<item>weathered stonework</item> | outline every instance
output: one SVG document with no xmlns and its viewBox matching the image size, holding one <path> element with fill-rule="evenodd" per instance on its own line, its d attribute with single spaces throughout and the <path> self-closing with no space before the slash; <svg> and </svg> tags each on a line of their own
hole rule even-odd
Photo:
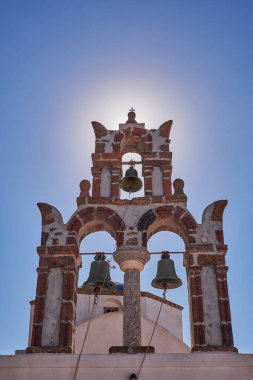
<svg viewBox="0 0 253 380">
<path fill-rule="evenodd" d="M 227 247 L 224 243 L 223 224 L 223 213 L 228 201 L 220 200 L 212 203 L 204 210 L 201 223 L 197 222 L 187 208 L 187 197 L 184 190 L 184 181 L 178 178 L 173 181 L 174 192 L 171 188 L 172 160 L 169 136 L 173 121 L 166 121 L 157 129 L 146 129 L 145 124 L 137 122 L 135 114 L 132 109 L 125 124 L 120 124 L 118 130 L 109 130 L 100 123 L 94 121 L 92 124 L 96 138 L 95 151 L 92 155 L 92 190 L 89 180 L 82 180 L 80 184 L 80 193 L 77 199 L 77 209 L 65 224 L 61 214 L 55 207 L 45 203 L 38 203 L 42 218 L 41 246 L 37 250 L 40 257 L 30 345 L 26 352 L 74 352 L 76 292 L 77 275 L 82 262 L 79 250 L 81 242 L 88 234 L 99 231 L 106 231 L 115 239 L 116 245 L 115 260 L 125 274 L 124 309 L 124 346 L 141 345 L 140 324 L 140 291 L 139 276 L 149 258 L 147 246 L 150 237 L 161 231 L 171 231 L 181 237 L 185 244 L 184 264 L 187 274 L 190 310 L 192 351 L 234 351 L 232 329 L 226 273 L 225 258 Z M 122 177 L 122 156 L 129 152 L 140 153 L 144 180 L 144 196 L 130 199 L 120 199 L 120 181 Z M 57 290 L 49 291 L 53 276 Z"/>
</svg>

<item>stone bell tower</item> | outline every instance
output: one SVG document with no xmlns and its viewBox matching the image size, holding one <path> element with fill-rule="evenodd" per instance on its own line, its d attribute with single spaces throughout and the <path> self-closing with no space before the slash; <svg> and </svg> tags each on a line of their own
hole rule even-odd
<svg viewBox="0 0 253 380">
<path fill-rule="evenodd" d="M 225 261 L 227 247 L 224 243 L 223 232 L 223 211 L 227 204 L 226 200 L 220 200 L 213 203 L 204 210 L 201 223 L 197 223 L 187 208 L 187 198 L 184 192 L 184 182 L 180 179 L 175 179 L 172 186 L 172 154 L 170 150 L 170 133 L 172 121 L 164 122 L 158 129 L 146 129 L 145 124 L 137 122 L 135 112 L 131 108 L 126 123 L 120 124 L 118 130 L 110 130 L 97 122 L 92 122 L 95 134 L 95 151 L 92 155 L 92 190 L 89 181 L 83 180 L 80 184 L 80 194 L 77 200 L 77 209 L 65 225 L 60 212 L 53 206 L 43 203 L 38 204 L 42 217 L 41 245 L 37 249 L 39 257 L 38 277 L 34 312 L 32 320 L 32 337 L 27 352 L 60 352 L 71 353 L 75 351 L 75 320 L 77 296 L 77 282 L 78 272 L 82 262 L 79 249 L 81 241 L 90 233 L 104 231 L 109 232 L 116 242 L 114 258 L 124 273 L 123 348 L 136 347 L 142 347 L 140 297 L 140 274 L 150 257 L 147 247 L 148 239 L 157 232 L 170 231 L 179 235 L 185 243 L 184 264 L 187 275 L 190 311 L 191 341 L 192 351 L 237 351 L 233 344 L 233 340 L 227 280 L 227 267 Z M 122 156 L 129 152 L 138 153 L 141 157 L 144 186 L 144 196 L 128 200 L 120 198 L 120 181 L 123 175 L 122 164 Z"/>
</svg>

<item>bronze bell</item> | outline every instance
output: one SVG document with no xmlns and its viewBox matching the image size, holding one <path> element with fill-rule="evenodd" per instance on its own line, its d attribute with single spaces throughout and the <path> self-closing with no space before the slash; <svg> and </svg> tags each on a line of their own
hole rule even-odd
<svg viewBox="0 0 253 380">
<path fill-rule="evenodd" d="M 86 282 L 83 283 L 82 288 L 85 292 L 85 294 L 92 294 L 96 293 L 105 294 L 114 294 L 116 290 L 116 284 L 111 281 L 109 263 L 105 260 L 106 256 L 103 254 L 96 254 L 94 260 L 91 264 L 89 276 Z M 96 288 L 100 288 L 99 290 Z"/>
<path fill-rule="evenodd" d="M 153 280 L 151 284 L 154 288 L 163 289 L 173 289 L 181 286 L 182 285 L 182 281 L 181 280 L 177 275 L 175 270 L 174 261 L 170 259 L 170 255 L 167 253 L 163 253 L 161 256 L 161 260 L 159 260 L 158 265 L 157 274 L 155 278 Z"/>
<path fill-rule="evenodd" d="M 125 177 L 122 178 L 120 182 L 120 188 L 124 191 L 131 193 L 139 191 L 142 187 L 142 182 L 140 178 L 138 178 L 138 174 L 136 169 L 135 169 L 132 164 L 129 168 L 129 169 L 126 170 Z"/>
</svg>

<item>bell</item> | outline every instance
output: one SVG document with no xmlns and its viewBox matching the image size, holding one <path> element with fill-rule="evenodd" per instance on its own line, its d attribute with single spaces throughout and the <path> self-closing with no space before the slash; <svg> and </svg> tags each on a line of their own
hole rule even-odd
<svg viewBox="0 0 253 380">
<path fill-rule="evenodd" d="M 94 261 L 91 264 L 89 276 L 86 282 L 83 283 L 82 288 L 85 292 L 85 294 L 92 294 L 96 293 L 105 294 L 114 294 L 116 291 L 116 284 L 111 281 L 109 263 L 104 259 L 106 258 L 104 254 L 96 254 Z"/>
<path fill-rule="evenodd" d="M 135 170 L 132 164 L 129 168 L 129 169 L 126 170 L 125 177 L 122 178 L 120 182 L 120 188 L 124 191 L 131 193 L 139 191 L 142 187 L 142 183 L 141 179 L 138 178 L 138 174 L 136 168 Z"/>
<path fill-rule="evenodd" d="M 182 281 L 181 280 L 177 275 L 175 271 L 174 261 L 170 259 L 170 255 L 167 253 L 163 253 L 158 263 L 157 275 L 156 276 L 153 280 L 151 284 L 154 288 L 163 289 L 173 289 L 181 286 L 182 285 Z"/>
</svg>

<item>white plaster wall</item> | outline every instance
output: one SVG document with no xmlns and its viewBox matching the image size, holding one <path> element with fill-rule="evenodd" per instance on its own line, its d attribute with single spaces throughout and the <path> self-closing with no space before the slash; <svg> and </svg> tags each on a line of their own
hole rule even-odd
<svg viewBox="0 0 253 380">
<path fill-rule="evenodd" d="M 101 174 L 101 178 L 100 195 L 102 197 L 110 197 L 111 195 L 111 172 L 109 168 L 110 167 L 104 167 Z"/>
<path fill-rule="evenodd" d="M 182 331 L 182 311 L 172 306 L 165 304 L 163 305 L 159 319 L 159 324 L 164 328 L 180 339 L 183 340 Z M 77 300 L 76 321 L 76 325 L 89 320 L 90 315 L 94 299 L 94 295 L 78 294 Z M 160 301 L 155 300 L 151 298 L 141 296 L 141 315 L 146 318 L 152 321 L 156 320 L 159 311 L 160 305 Z M 110 306 L 117 307 L 121 310 L 123 310 L 123 296 L 109 295 L 111 296 L 101 295 L 100 299 L 93 317 L 97 317 L 104 314 L 104 306 Z"/>
<path fill-rule="evenodd" d="M 182 340 L 183 339 L 182 328 L 182 311 L 176 308 L 166 304 L 163 304 L 159 319 L 159 325 L 163 327 L 177 337 Z M 152 321 L 156 321 L 160 306 L 160 302 L 156 300 L 146 297 L 141 297 L 141 304 L 142 316 L 143 316 Z"/>
<path fill-rule="evenodd" d="M 150 354 L 146 357 L 139 380 L 152 380 L 156 379 L 163 380 L 236 380 L 240 379 L 247 380 L 252 380 L 253 376 L 253 354 L 219 353 L 195 353 L 187 354 Z M 64 354 L 21 354 L 14 356 L 0 356 L 0 380 L 73 380 L 74 373 L 78 358 L 78 355 Z M 127 380 L 131 373 L 137 373 L 141 363 L 143 356 L 142 354 L 129 355 L 130 354 L 108 354 L 104 355 L 82 355 L 79 364 L 77 376 L 77 380 L 109 380 L 113 379 L 122 380 Z"/>
<path fill-rule="evenodd" d="M 215 270 L 214 266 L 204 266 L 201 271 L 201 279 L 203 298 L 204 323 L 205 325 L 205 336 L 206 344 L 217 346 L 222 345 L 221 326 L 219 307 L 217 286 L 217 282 Z"/>
<path fill-rule="evenodd" d="M 82 353 L 93 354 L 93 353 L 102 354 L 108 353 L 111 346 L 123 346 L 123 312 L 119 311 L 117 312 L 107 313 L 93 319 L 91 324 L 89 330 Z M 154 346 L 157 353 L 178 353 L 189 352 L 190 348 L 177 337 L 176 337 L 167 330 L 158 324 L 156 327 L 154 335 L 150 344 Z M 142 322 L 142 345 L 148 345 L 152 334 L 155 322 L 142 317 L 141 324 Z M 87 321 L 76 327 L 76 352 L 79 353 L 83 342 L 86 331 L 87 331 L 88 321 Z"/>
<path fill-rule="evenodd" d="M 45 309 L 43 322 L 41 342 L 42 346 L 57 346 L 59 343 L 60 319 L 62 298 L 63 273 L 62 269 L 58 268 L 51 268 L 48 275 L 47 285 L 47 289 L 45 303 Z"/>
<path fill-rule="evenodd" d="M 152 174 L 152 192 L 153 196 L 163 196 L 164 193 L 163 188 L 163 174 L 160 168 L 161 167 L 154 167 Z"/>
</svg>

